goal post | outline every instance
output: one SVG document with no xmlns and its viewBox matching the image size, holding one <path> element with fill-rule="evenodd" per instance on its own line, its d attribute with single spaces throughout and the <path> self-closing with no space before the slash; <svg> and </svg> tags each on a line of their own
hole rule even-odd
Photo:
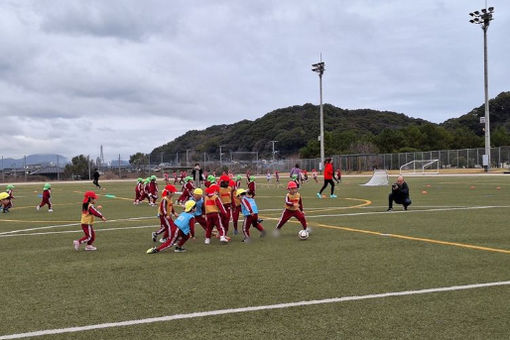
<svg viewBox="0 0 510 340">
<path fill-rule="evenodd" d="M 439 174 L 439 159 L 430 159 L 428 160 L 415 160 L 408 162 L 404 164 L 400 167 L 400 175 L 407 174 L 423 174 L 421 175 L 430 174 Z"/>
<path fill-rule="evenodd" d="M 389 185 L 388 174 L 386 170 L 379 170 L 375 169 L 372 176 L 368 182 L 364 184 L 360 184 L 363 186 L 385 186 Z"/>
</svg>

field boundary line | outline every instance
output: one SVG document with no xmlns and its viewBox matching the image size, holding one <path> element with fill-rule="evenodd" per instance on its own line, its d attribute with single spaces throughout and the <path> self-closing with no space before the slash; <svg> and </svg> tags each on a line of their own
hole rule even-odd
<svg viewBox="0 0 510 340">
<path fill-rule="evenodd" d="M 0 235 L 0 238 L 16 237 L 23 236 L 31 236 L 52 235 L 56 234 L 77 233 L 83 233 L 83 231 L 81 230 L 67 230 L 63 231 L 43 232 L 15 234 Z M 126 230 L 136 229 L 153 228 L 158 227 L 160 226 L 156 224 L 154 225 L 134 226 L 130 227 L 126 227 L 108 228 L 95 229 L 95 232 L 111 231 Z"/>
<path fill-rule="evenodd" d="M 498 282 L 492 282 L 471 284 L 452 286 L 393 292 L 355 296 L 351 296 L 332 298 L 317 300 L 312 300 L 266 305 L 235 308 L 183 314 L 179 314 L 157 317 L 100 324 L 54 329 L 43 330 L 21 333 L 0 336 L 0 340 L 16 339 L 29 337 L 78 332 L 108 328 L 129 326 L 152 323 L 211 316 L 269 310 L 315 305 L 323 304 L 347 302 L 381 298 L 427 294 L 433 293 L 457 291 L 489 287 L 510 285 L 510 281 L 500 281 Z"/>
</svg>

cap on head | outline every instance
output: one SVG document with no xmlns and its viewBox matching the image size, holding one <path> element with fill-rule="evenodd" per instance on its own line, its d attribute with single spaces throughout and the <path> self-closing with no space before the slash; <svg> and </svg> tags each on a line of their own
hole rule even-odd
<svg viewBox="0 0 510 340">
<path fill-rule="evenodd" d="M 246 194 L 246 190 L 241 188 L 242 189 L 238 189 L 236 192 L 236 196 L 239 196 L 243 194 Z"/>
<path fill-rule="evenodd" d="M 196 203 L 196 202 L 192 200 L 188 200 L 185 204 L 184 210 L 185 212 L 189 212 L 195 207 Z"/>
<path fill-rule="evenodd" d="M 45 183 L 43 189 L 44 190 L 50 189 L 51 188 L 51 184 L 49 183 Z"/>
<path fill-rule="evenodd" d="M 249 179 L 250 183 L 251 182 L 255 181 L 255 176 L 250 176 Z"/>
<path fill-rule="evenodd" d="M 287 189 L 290 189 L 297 188 L 297 184 L 293 181 L 289 181 L 287 187 Z"/>
<path fill-rule="evenodd" d="M 175 193 L 177 191 L 174 185 L 169 184 L 165 186 L 165 190 L 169 191 L 167 192 Z"/>
<path fill-rule="evenodd" d="M 203 195 L 203 190 L 200 188 L 196 188 L 193 192 L 193 194 L 198 195 Z"/>
<path fill-rule="evenodd" d="M 11 196 L 6 192 L 1 192 L 0 195 L 0 200 L 3 200 L 8 198 L 9 197 Z"/>
<path fill-rule="evenodd" d="M 89 201 L 89 199 L 97 199 L 97 196 L 95 192 L 93 191 L 87 191 L 86 193 L 85 191 L 83 203 L 85 203 Z"/>
<path fill-rule="evenodd" d="M 229 182 L 230 180 L 230 179 L 228 175 L 223 175 L 221 176 L 220 177 L 220 182 Z"/>
<path fill-rule="evenodd" d="M 12 184 L 8 184 L 6 187 L 7 190 L 12 189 L 13 189 L 16 187 Z"/>
<path fill-rule="evenodd" d="M 293 174 L 291 178 L 294 180 L 296 180 L 298 176 L 294 174 L 294 176 Z"/>
<path fill-rule="evenodd" d="M 151 175 L 150 178 L 152 180 L 157 180 L 157 177 L 155 175 Z"/>
<path fill-rule="evenodd" d="M 242 176 L 241 175 L 237 175 L 236 178 L 237 182 L 238 181 L 242 179 Z"/>
<path fill-rule="evenodd" d="M 144 181 L 143 178 L 139 178 L 138 177 L 137 182 L 143 182 Z"/>
</svg>

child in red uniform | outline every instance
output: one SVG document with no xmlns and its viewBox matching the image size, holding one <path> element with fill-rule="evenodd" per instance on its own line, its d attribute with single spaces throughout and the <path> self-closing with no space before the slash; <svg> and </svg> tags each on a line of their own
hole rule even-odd
<svg viewBox="0 0 510 340">
<path fill-rule="evenodd" d="M 223 216 L 222 223 L 225 230 L 225 235 L 228 235 L 229 224 L 231 216 L 231 208 L 233 197 L 233 189 L 230 183 L 231 181 L 228 175 L 222 175 L 220 178 L 220 183 L 219 196 L 222 203 L 226 212 Z"/>
<path fill-rule="evenodd" d="M 142 178 L 138 178 L 137 181 L 137 183 L 135 187 L 135 199 L 133 203 L 133 204 L 137 205 L 143 200 L 142 196 L 143 190 L 143 180 Z"/>
<path fill-rule="evenodd" d="M 317 184 L 318 182 L 318 175 L 316 169 L 314 169 L 316 168 L 312 169 L 312 177 Z"/>
<path fill-rule="evenodd" d="M 221 201 L 217 195 L 217 192 L 219 192 L 219 186 L 215 184 L 206 189 L 206 196 L 204 199 L 204 204 L 206 216 L 207 224 L 206 236 L 204 243 L 209 245 L 213 227 L 216 227 L 219 233 L 220 237 L 220 241 L 227 244 L 228 240 L 225 236 L 225 229 L 222 223 L 223 217 L 227 214 Z"/>
<path fill-rule="evenodd" d="M 243 214 L 245 218 L 243 222 L 243 233 L 244 237 L 243 242 L 250 242 L 250 233 L 249 229 L 252 226 L 261 232 L 260 237 L 264 237 L 266 233 L 260 222 L 261 221 L 258 217 L 258 209 L 256 203 L 254 199 L 246 196 L 247 192 L 243 189 L 238 189 L 236 192 L 236 196 L 239 197 L 241 203 Z"/>
<path fill-rule="evenodd" d="M 7 213 L 12 206 L 13 208 L 13 201 L 12 201 L 15 197 L 14 198 L 13 190 L 15 186 L 11 184 L 8 184 L 6 188 L 6 193 L 10 196 L 6 199 L 6 203 L 5 203 L 1 205 L 0 206 L 2 209 L 3 213 Z"/>
<path fill-rule="evenodd" d="M 342 175 L 341 170 L 339 167 L 336 171 L 336 183 L 342 182 L 341 181 L 341 177 Z"/>
<path fill-rule="evenodd" d="M 150 178 L 149 187 L 149 199 L 150 203 L 148 203 L 152 206 L 155 206 L 158 198 L 158 191 L 159 193 L 157 182 L 156 183 L 157 177 L 154 175 L 153 174 Z"/>
<path fill-rule="evenodd" d="M 40 204 L 36 206 L 36 210 L 39 211 L 41 207 L 42 207 L 47 204 L 48 206 L 48 212 L 53 212 L 51 200 L 51 185 L 50 183 L 46 183 L 43 188 L 42 200 Z"/>
<path fill-rule="evenodd" d="M 255 176 L 250 176 L 248 182 L 248 195 L 249 195 L 253 198 L 255 197 L 256 185 L 255 180 Z"/>
<path fill-rule="evenodd" d="M 165 186 L 165 189 L 163 190 L 162 197 L 158 210 L 158 214 L 160 219 L 160 228 L 156 232 L 152 232 L 152 239 L 155 243 L 159 234 L 164 233 L 163 238 L 164 240 L 168 239 L 171 235 L 171 231 L 173 226 L 172 216 L 176 217 L 178 216 L 175 211 L 173 206 L 172 197 L 176 190 L 176 188 L 170 184 Z"/>
<path fill-rule="evenodd" d="M 285 208 L 276 227 L 274 231 L 275 236 L 279 235 L 280 228 L 292 217 L 296 217 L 300 222 L 304 230 L 307 230 L 307 223 L 305 217 L 303 205 L 301 196 L 298 190 L 297 184 L 293 181 L 289 181 L 287 188 L 289 192 L 286 196 L 285 201 Z"/>
<path fill-rule="evenodd" d="M 81 244 L 83 243 L 87 243 L 85 250 L 88 251 L 95 251 L 97 248 L 92 245 L 95 240 L 95 232 L 93 226 L 94 220 L 94 216 L 101 218 L 104 222 L 106 219 L 94 206 L 97 196 L 94 191 L 87 191 L 84 196 L 82 207 L 81 226 L 85 234 L 83 237 L 78 240 L 74 240 L 73 243 L 75 250 L 78 251 Z"/>
<path fill-rule="evenodd" d="M 195 223 L 199 223 L 204 230 L 205 231 L 207 231 L 207 222 L 204 216 L 204 211 L 203 204 L 204 206 L 203 190 L 200 188 L 196 188 L 195 190 L 194 188 L 192 200 L 196 202 L 194 215 L 195 219 Z M 193 227 L 192 233 L 194 236 L 194 225 Z"/>
<path fill-rule="evenodd" d="M 184 204 L 192 195 L 195 188 L 194 184 L 193 183 L 193 179 L 190 175 L 185 178 L 185 183 L 182 188 L 182 193 L 180 197 L 178 198 L 177 203 L 180 204 Z"/>
<path fill-rule="evenodd" d="M 151 202 L 150 197 L 150 177 L 146 178 L 144 181 L 143 189 L 144 187 L 143 195 L 143 199 L 147 199 L 150 206 Z"/>
</svg>

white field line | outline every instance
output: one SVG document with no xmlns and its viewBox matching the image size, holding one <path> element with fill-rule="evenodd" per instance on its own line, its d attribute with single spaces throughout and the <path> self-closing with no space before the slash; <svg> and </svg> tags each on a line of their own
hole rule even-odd
<svg viewBox="0 0 510 340">
<path fill-rule="evenodd" d="M 13 334 L 0 336 L 0 340 L 15 339 L 56 334 L 70 333 L 107 328 L 119 327 L 170 321 L 177 320 L 229 314 L 289 308 L 295 307 L 335 303 L 373 299 L 434 293 L 465 290 L 497 286 L 503 286 L 510 285 L 510 281 L 500 281 L 498 282 L 493 282 L 443 287 L 425 289 L 383 293 L 358 296 L 352 296 L 315 300 L 293 302 L 269 305 L 255 306 L 199 312 L 184 314 L 180 314 L 149 318 L 116 322 L 56 329 L 52 329 Z"/>
<path fill-rule="evenodd" d="M 28 233 L 21 233 L 2 235 L 0 233 L 0 238 L 14 237 L 25 236 L 30 236 L 51 235 L 55 234 L 78 233 L 83 233 L 83 231 L 81 230 L 69 230 L 65 231 L 46 232 Z M 95 229 L 95 232 L 111 231 L 126 230 L 134 229 L 153 228 L 160 226 L 158 225 L 146 225 L 144 226 L 123 227 L 115 228 Z"/>
<path fill-rule="evenodd" d="M 412 213 L 428 212 L 445 211 L 467 210 L 484 209 L 510 208 L 510 206 L 507 205 L 503 206 L 484 206 L 466 207 L 448 208 L 426 209 L 415 210 L 399 211 L 395 211 L 387 212 L 389 211 L 370 212 L 352 213 L 340 214 L 318 215 L 306 215 L 306 218 L 331 217 L 355 216 L 363 215 L 367 215 L 386 214 L 386 215 L 399 213 L 403 213 L 407 214 Z"/>
<path fill-rule="evenodd" d="M 23 229 L 4 232 L 0 232 L 0 236 L 5 235 L 24 232 L 27 231 L 31 231 L 49 229 L 65 227 L 81 225 L 80 223 L 72 223 L 70 224 L 53 225 L 47 226 L 30 228 L 28 229 Z M 103 223 L 110 223 L 114 222 L 131 221 L 138 220 L 156 218 L 153 216 L 149 217 L 135 217 L 122 219 L 108 220 L 105 222 L 100 222 Z"/>
</svg>

